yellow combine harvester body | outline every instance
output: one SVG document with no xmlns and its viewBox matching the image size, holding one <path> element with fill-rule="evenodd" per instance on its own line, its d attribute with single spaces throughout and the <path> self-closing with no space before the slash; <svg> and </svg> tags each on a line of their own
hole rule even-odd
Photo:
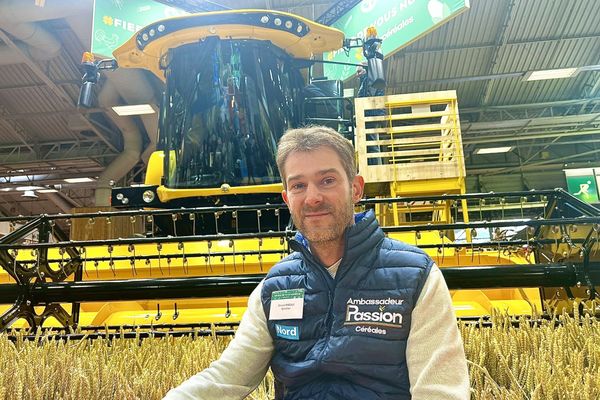
<svg viewBox="0 0 600 400">
<path fill-rule="evenodd" d="M 355 99 L 356 121 L 355 140 L 359 171 L 366 179 L 366 193 L 369 198 L 465 193 L 465 171 L 456 94 L 452 91 Z M 316 54 L 342 48 L 343 32 L 289 14 L 269 11 L 269 23 L 276 17 L 284 27 L 288 20 L 310 32 L 301 38 L 289 32 L 260 26 L 265 20 L 260 10 L 236 10 L 199 16 L 188 16 L 159 21 L 145 28 L 114 52 L 120 68 L 145 68 L 170 85 L 164 72 L 170 50 L 209 39 L 266 41 L 295 58 L 309 58 Z M 162 244 L 161 248 L 155 244 L 138 244 L 132 249 L 125 245 L 116 245 L 109 250 L 106 246 L 85 246 L 80 253 L 83 260 L 82 281 L 100 280 L 159 278 L 195 276 L 221 276 L 265 273 L 288 252 L 287 243 L 280 238 L 260 239 L 220 240 Z M 131 301 L 99 303 L 81 303 L 79 326 L 104 326 L 214 323 L 237 323 L 246 308 L 247 297 L 217 297 L 208 299 L 185 300 Z M 489 248 L 475 250 L 470 244 L 470 232 L 466 232 L 467 240 L 462 248 L 443 247 L 453 241 L 454 232 L 447 229 L 442 231 L 403 232 L 389 233 L 390 237 L 415 245 L 440 244 L 426 250 L 440 267 L 490 265 L 520 265 L 534 262 L 520 252 L 506 253 Z M 185 167 L 172 150 L 170 161 L 165 161 L 166 152 L 158 151 L 151 156 L 146 174 L 146 184 L 156 186 L 157 199 L 166 205 L 182 199 L 251 194 L 280 193 L 283 187 L 277 182 L 190 188 L 165 186 L 165 167 L 174 170 Z M 538 288 L 451 291 L 454 305 L 458 317 L 475 317 L 490 314 L 494 308 L 517 315 L 528 314 L 543 307 Z M 399 204 L 376 206 L 376 212 L 383 227 L 415 224 L 411 219 L 415 215 L 429 215 L 430 224 L 455 222 L 456 215 L 452 215 L 449 201 L 416 204 Z M 230 23 L 210 24 L 208 16 L 232 18 Z M 48 259 L 59 260 L 66 257 L 56 249 L 50 249 Z M 463 222 L 469 222 L 467 202 L 461 203 Z M 33 260 L 35 255 L 20 251 L 17 260 Z M 233 20 L 242 16 L 256 20 L 254 25 Z M 50 317 L 43 326 L 61 326 L 56 319 Z M 1 283 L 10 283 L 11 279 L 4 272 L 0 277 Z M 253 252 L 247 256 L 231 255 L 237 252 Z M 134 263 L 118 258 L 134 256 Z M 185 254 L 211 254 L 207 256 L 193 257 Z M 87 258 L 102 258 L 100 262 L 90 262 Z M 20 320 L 12 326 L 18 327 L 26 324 Z M 59 270 L 60 260 L 51 264 Z"/>
</svg>

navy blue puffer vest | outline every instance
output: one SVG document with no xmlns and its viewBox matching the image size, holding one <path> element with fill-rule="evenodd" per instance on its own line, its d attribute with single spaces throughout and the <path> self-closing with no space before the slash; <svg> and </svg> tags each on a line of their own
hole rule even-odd
<svg viewBox="0 0 600 400">
<path fill-rule="evenodd" d="M 261 297 L 271 335 L 274 340 L 275 350 L 271 365 L 276 381 L 276 398 L 285 400 L 310 399 L 410 399 L 410 387 L 406 362 L 406 346 L 411 323 L 411 314 L 433 262 L 424 252 L 414 247 L 386 238 L 371 211 L 355 216 L 356 223 L 345 231 L 345 251 L 334 280 L 308 250 L 306 241 L 299 235 L 291 243 L 294 252 L 271 269 L 264 282 Z M 271 319 L 271 298 L 278 299 L 290 293 L 302 295 L 303 290 L 303 318 Z M 279 309 L 276 318 L 286 318 Z M 293 289 L 301 289 L 294 292 L 285 292 Z"/>
</svg>

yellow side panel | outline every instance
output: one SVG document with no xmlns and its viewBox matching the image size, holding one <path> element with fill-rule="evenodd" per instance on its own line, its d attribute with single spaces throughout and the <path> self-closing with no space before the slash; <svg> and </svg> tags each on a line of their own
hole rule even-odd
<svg viewBox="0 0 600 400">
<path fill-rule="evenodd" d="M 164 151 L 156 151 L 151 154 L 149 159 L 147 169 L 146 171 L 145 184 L 150 185 L 160 185 L 162 178 L 164 174 Z"/>
</svg>

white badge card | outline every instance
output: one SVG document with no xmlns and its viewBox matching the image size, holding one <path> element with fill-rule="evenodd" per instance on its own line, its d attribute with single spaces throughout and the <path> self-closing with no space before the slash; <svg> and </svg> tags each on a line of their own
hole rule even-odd
<svg viewBox="0 0 600 400">
<path fill-rule="evenodd" d="M 304 289 L 289 289 L 291 290 L 273 291 L 271 297 L 271 302 L 269 316 L 269 320 L 299 319 L 303 319 Z"/>
</svg>

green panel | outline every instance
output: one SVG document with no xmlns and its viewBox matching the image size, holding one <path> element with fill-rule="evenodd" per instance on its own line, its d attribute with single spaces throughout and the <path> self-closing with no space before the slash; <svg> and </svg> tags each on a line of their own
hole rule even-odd
<svg viewBox="0 0 600 400">
<path fill-rule="evenodd" d="M 376 0 L 363 0 L 340 18 L 332 26 L 344 32 L 346 38 L 364 38 L 368 27 L 373 26 L 377 29 L 379 37 L 383 40 L 381 50 L 386 57 L 444 23 L 469 7 L 469 0 L 404 0 L 398 1 Z M 343 50 L 325 53 L 323 58 L 330 61 L 360 63 L 363 59 L 362 48 L 350 49 L 350 54 L 346 55 Z M 356 72 L 356 67 L 352 66 L 325 64 L 324 69 L 325 75 L 330 79 L 346 79 Z"/>
<path fill-rule="evenodd" d="M 576 175 L 566 176 L 567 184 L 569 193 L 570 193 L 579 199 L 588 203 L 599 203 L 599 198 L 596 178 L 593 173 L 582 175 Z M 590 171 L 594 171 L 591 168 Z"/>
<path fill-rule="evenodd" d="M 113 51 L 132 37 L 138 30 L 147 25 L 158 20 L 170 17 L 188 14 L 180 9 L 167 6 L 163 4 L 150 0 L 95 0 L 94 7 L 92 34 L 91 51 L 95 54 L 103 56 L 111 56 Z"/>
</svg>

